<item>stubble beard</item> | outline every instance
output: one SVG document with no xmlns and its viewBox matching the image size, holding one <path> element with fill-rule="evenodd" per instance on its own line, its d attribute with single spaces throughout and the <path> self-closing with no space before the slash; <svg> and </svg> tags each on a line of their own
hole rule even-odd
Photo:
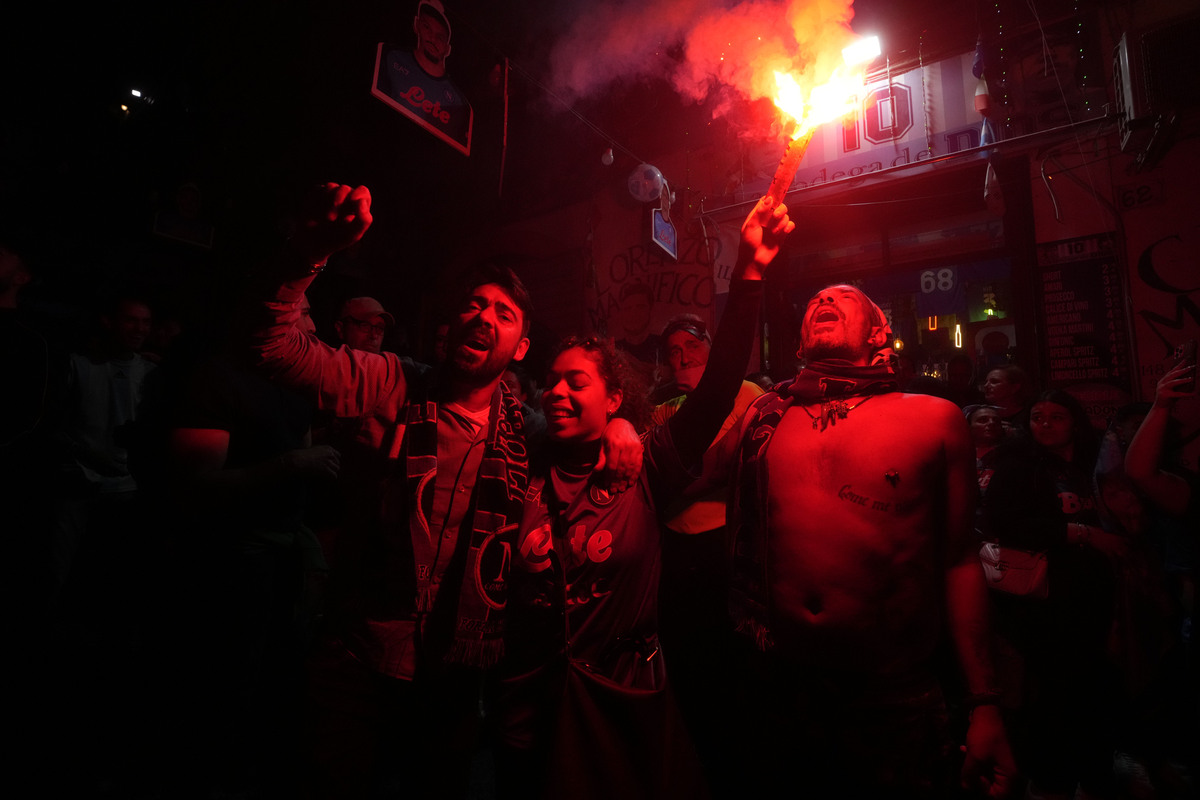
<svg viewBox="0 0 1200 800">
<path fill-rule="evenodd" d="M 852 361 L 862 354 L 863 346 L 856 347 L 852 345 L 843 337 L 820 336 L 809 342 L 804 343 L 804 358 L 809 361 L 821 361 L 833 359 L 839 359 Z"/>
<path fill-rule="evenodd" d="M 490 350 L 481 362 L 473 362 L 460 356 L 460 351 L 456 348 L 451 364 L 454 377 L 459 381 L 465 384 L 478 387 L 483 386 L 500 377 L 508 367 L 512 359 L 511 355 L 505 358 L 494 350 Z"/>
</svg>

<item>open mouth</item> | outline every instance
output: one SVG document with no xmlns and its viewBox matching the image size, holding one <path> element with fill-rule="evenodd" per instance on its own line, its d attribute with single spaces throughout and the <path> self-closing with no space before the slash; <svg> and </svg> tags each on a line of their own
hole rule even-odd
<svg viewBox="0 0 1200 800">
<path fill-rule="evenodd" d="M 481 334 L 477 334 L 469 337 L 464 341 L 462 346 L 470 350 L 478 352 L 486 352 L 490 350 L 492 345 L 490 338 Z"/>
<path fill-rule="evenodd" d="M 570 418 L 575 416 L 575 415 L 572 409 L 565 407 L 560 407 L 556 408 L 550 408 L 545 410 L 545 415 L 548 421 L 553 420 L 561 420 Z"/>
<path fill-rule="evenodd" d="M 813 318 L 814 323 L 832 322 L 836 322 L 840 321 L 840 316 L 836 310 L 827 306 L 817 311 Z"/>
</svg>

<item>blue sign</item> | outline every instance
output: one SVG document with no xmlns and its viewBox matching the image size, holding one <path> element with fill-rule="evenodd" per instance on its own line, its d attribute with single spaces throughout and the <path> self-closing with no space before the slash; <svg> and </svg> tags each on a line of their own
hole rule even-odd
<svg viewBox="0 0 1200 800">
<path fill-rule="evenodd" d="M 412 50 L 381 42 L 378 46 L 372 94 L 464 154 L 470 156 L 473 111 L 469 103 L 455 84 L 446 77 L 436 77 L 425 71 L 417 61 Z"/>
<path fill-rule="evenodd" d="M 652 209 L 652 240 L 657 244 L 674 260 L 678 261 L 678 238 L 676 229 L 660 208 Z"/>
</svg>

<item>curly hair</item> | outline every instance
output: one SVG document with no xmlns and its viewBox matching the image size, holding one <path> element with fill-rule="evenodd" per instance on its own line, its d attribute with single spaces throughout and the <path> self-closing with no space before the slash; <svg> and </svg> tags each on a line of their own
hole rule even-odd
<svg viewBox="0 0 1200 800">
<path fill-rule="evenodd" d="M 622 392 L 622 401 L 614 416 L 626 419 L 640 432 L 648 425 L 652 409 L 649 400 L 649 387 L 638 371 L 630 364 L 629 356 L 616 347 L 611 337 L 589 337 L 569 336 L 560 341 L 550 357 L 551 362 L 560 354 L 573 348 L 581 348 L 595 363 L 609 393 L 618 391 Z"/>
</svg>

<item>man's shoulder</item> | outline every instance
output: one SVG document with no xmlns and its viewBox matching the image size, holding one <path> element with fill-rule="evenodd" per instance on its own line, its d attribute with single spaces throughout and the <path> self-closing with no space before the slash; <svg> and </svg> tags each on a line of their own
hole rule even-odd
<svg viewBox="0 0 1200 800">
<path fill-rule="evenodd" d="M 393 353 L 386 352 L 380 354 L 389 364 L 391 369 L 397 370 L 403 378 L 405 387 L 405 395 L 407 402 L 430 399 L 441 402 L 437 389 L 437 378 L 440 371 L 433 366 L 418 362 L 406 356 L 399 356 Z"/>
<path fill-rule="evenodd" d="M 914 436 L 929 442 L 937 442 L 956 451 L 970 443 L 969 429 L 961 410 L 951 401 L 930 395 L 898 393 L 890 394 L 893 399 L 880 404 L 896 431 L 896 437 Z"/>
<path fill-rule="evenodd" d="M 879 396 L 884 403 L 893 404 L 896 408 L 908 410 L 914 413 L 929 414 L 935 414 L 941 417 L 962 417 L 961 410 L 952 402 L 943 398 L 925 394 L 897 392 L 891 392 Z"/>
<path fill-rule="evenodd" d="M 765 390 L 758 384 L 751 381 L 743 380 L 739 392 L 739 396 L 743 395 L 753 399 L 765 393 Z"/>
</svg>

